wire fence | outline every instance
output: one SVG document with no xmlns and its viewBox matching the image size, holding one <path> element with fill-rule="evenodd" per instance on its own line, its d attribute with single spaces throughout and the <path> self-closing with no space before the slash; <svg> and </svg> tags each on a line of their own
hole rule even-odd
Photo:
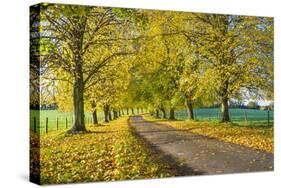
<svg viewBox="0 0 281 188">
<path fill-rule="evenodd" d="M 236 123 L 244 125 L 260 125 L 269 126 L 273 125 L 274 121 L 274 111 L 268 110 L 249 109 L 245 109 L 233 108 L 234 109 L 229 109 L 230 118 L 233 123 Z M 221 113 L 219 108 L 203 108 L 201 109 L 194 109 L 194 119 L 200 121 L 212 121 L 216 122 L 221 120 Z M 184 120 L 188 118 L 186 111 L 187 110 L 180 110 L 175 113 L 177 119 L 182 120 Z"/>
<path fill-rule="evenodd" d="M 60 112 L 56 110 L 31 110 L 30 113 L 30 128 L 33 132 L 43 134 L 50 133 L 48 132 L 55 131 L 64 129 L 68 129 L 73 126 L 74 120 L 74 116 L 72 112 Z M 130 110 L 124 110 L 120 112 L 120 115 L 130 115 L 142 113 L 144 112 L 144 110 L 140 110 L 134 109 L 134 111 Z M 91 112 L 85 112 L 84 117 L 85 115 L 85 124 L 89 124 L 93 123 L 93 119 L 92 114 Z M 104 113 L 99 111 L 98 110 L 97 115 L 98 122 L 103 122 L 104 120 Z M 112 117 L 113 119 L 113 113 L 112 115 L 111 113 Z"/>
<path fill-rule="evenodd" d="M 74 122 L 74 118 L 73 113 L 69 113 L 53 111 L 46 111 L 42 113 L 42 111 L 35 111 L 30 114 L 30 129 L 36 133 L 45 134 L 50 132 L 64 129 L 68 129 L 72 126 Z M 267 110 L 247 109 L 230 109 L 229 111 L 230 117 L 232 122 L 242 125 L 268 126 L 272 126 L 274 122 L 274 111 Z M 204 108 L 200 109 L 194 109 L 194 119 L 198 121 L 220 122 L 221 118 L 221 113 L 219 108 Z M 186 110 L 180 110 L 175 112 L 176 119 L 181 120 L 185 120 L 188 118 Z M 93 118 L 91 113 L 87 112 L 85 114 L 85 123 L 88 124 L 93 123 Z M 104 115 L 101 111 L 97 114 L 98 122 L 104 122 Z M 122 115 L 127 115 L 125 111 Z M 132 116 L 132 111 L 128 114 Z M 134 114 L 138 114 L 137 112 Z"/>
<path fill-rule="evenodd" d="M 47 117 L 43 118 L 33 117 L 32 121 L 31 119 L 30 122 L 30 127 L 33 132 L 37 133 L 37 132 L 41 134 L 42 133 L 47 133 L 51 131 L 66 129 L 71 128 L 74 122 L 74 118 L 73 116 L 71 117 L 61 117 L 51 118 Z M 93 123 L 93 118 L 91 117 L 85 117 L 85 123 L 88 124 Z M 101 118 L 99 118 L 99 121 L 101 121 Z"/>
</svg>

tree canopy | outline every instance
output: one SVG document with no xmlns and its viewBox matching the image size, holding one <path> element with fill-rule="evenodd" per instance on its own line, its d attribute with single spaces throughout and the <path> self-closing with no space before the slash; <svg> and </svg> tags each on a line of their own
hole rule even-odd
<svg viewBox="0 0 281 188">
<path fill-rule="evenodd" d="M 40 99 L 40 103 L 56 103 L 61 111 L 74 111 L 75 120 L 70 133 L 85 132 L 84 111 L 92 111 L 94 117 L 97 109 L 105 111 L 105 121 L 109 121 L 109 116 L 112 111 L 116 113 L 124 109 L 142 108 L 158 115 L 160 110 L 166 118 L 175 119 L 174 113 L 176 109 L 186 108 L 189 119 L 193 119 L 193 108 L 202 106 L 221 105 L 222 121 L 226 122 L 230 121 L 228 108 L 230 100 L 261 99 L 273 100 L 273 18 L 263 17 L 178 12 L 168 11 L 145 10 L 71 5 L 41 4 L 32 7 L 30 20 L 31 78 L 31 92 L 32 98 L 31 103 L 35 104 Z M 165 114 L 169 111 L 169 116 Z"/>
</svg>

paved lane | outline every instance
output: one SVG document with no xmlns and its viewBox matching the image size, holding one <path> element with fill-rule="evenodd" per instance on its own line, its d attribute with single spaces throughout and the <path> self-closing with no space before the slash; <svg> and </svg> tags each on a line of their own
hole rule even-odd
<svg viewBox="0 0 281 188">
<path fill-rule="evenodd" d="M 235 144 L 228 143 L 217 140 L 185 131 L 179 130 L 176 129 L 167 125 L 145 121 L 141 116 L 134 116 L 130 118 L 130 125 L 134 127 L 136 134 L 143 138 L 154 148 L 169 158 L 173 161 L 180 161 L 183 165 L 181 171 L 181 175 L 210 174 L 233 173 L 265 171 L 269 171 L 273 170 L 273 154 L 256 150 Z"/>
</svg>

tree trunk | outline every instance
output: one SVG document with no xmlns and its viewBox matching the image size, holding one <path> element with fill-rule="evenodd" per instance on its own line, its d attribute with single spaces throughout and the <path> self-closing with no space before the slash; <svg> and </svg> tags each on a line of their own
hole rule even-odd
<svg viewBox="0 0 281 188">
<path fill-rule="evenodd" d="M 163 117 L 165 120 L 166 116 L 166 112 L 164 108 L 159 109 L 161 110 L 163 114 Z"/>
<path fill-rule="evenodd" d="M 97 112 L 96 107 L 96 102 L 94 99 L 92 103 L 92 107 L 93 113 L 92 114 L 93 118 L 93 122 L 94 124 L 98 124 Z"/>
<path fill-rule="evenodd" d="M 141 113 L 143 113 L 143 108 L 141 108 Z"/>
<path fill-rule="evenodd" d="M 131 108 L 132 115 L 136 114 L 134 112 L 134 108 Z"/>
<path fill-rule="evenodd" d="M 74 115 L 74 120 L 75 120 L 71 130 L 69 131 L 73 133 L 80 132 L 84 132 L 86 131 L 84 119 L 84 100 L 83 95 L 84 93 L 83 78 L 82 78 L 78 76 L 75 80 L 73 91 L 73 97 Z M 82 77 L 82 73 L 81 71 L 81 75 Z M 79 67 L 81 68 L 80 65 Z"/>
<path fill-rule="evenodd" d="M 124 114 L 125 116 L 123 108 L 121 111 L 123 116 Z"/>
<path fill-rule="evenodd" d="M 157 108 L 156 113 L 156 118 L 159 118 L 159 110 Z"/>
<path fill-rule="evenodd" d="M 125 109 L 127 110 L 127 115 L 129 115 L 129 108 Z"/>
<path fill-rule="evenodd" d="M 69 132 L 73 133 L 86 132 L 84 116 L 84 90 L 83 69 L 83 60 L 81 54 L 83 47 L 83 43 L 85 30 L 87 19 L 86 17 L 81 17 L 79 27 L 75 33 L 75 37 L 73 53 L 73 58 L 75 69 L 74 74 L 73 95 L 74 118 L 74 123 L 71 129 Z"/>
<path fill-rule="evenodd" d="M 171 107 L 170 110 L 170 114 L 169 119 L 171 120 L 175 120 L 175 111 L 173 107 Z"/>
<path fill-rule="evenodd" d="M 118 115 L 116 111 L 114 109 L 113 112 L 113 119 L 117 119 L 118 117 Z"/>
<path fill-rule="evenodd" d="M 225 96 L 222 100 L 221 108 L 221 112 L 222 116 L 221 122 L 230 122 L 229 109 L 228 102 L 228 98 L 226 97 Z"/>
<path fill-rule="evenodd" d="M 104 113 L 105 121 L 104 122 L 108 123 L 109 121 L 108 117 L 109 119 L 109 105 L 105 105 L 104 108 Z"/>
<path fill-rule="evenodd" d="M 112 114 L 110 110 L 109 111 L 108 115 L 109 121 L 112 121 Z"/>
<path fill-rule="evenodd" d="M 191 103 L 187 101 L 186 103 L 187 111 L 188 119 L 190 120 L 194 120 L 194 116 L 192 103 Z"/>
<path fill-rule="evenodd" d="M 137 108 L 137 114 L 139 114 L 139 108 Z"/>
</svg>

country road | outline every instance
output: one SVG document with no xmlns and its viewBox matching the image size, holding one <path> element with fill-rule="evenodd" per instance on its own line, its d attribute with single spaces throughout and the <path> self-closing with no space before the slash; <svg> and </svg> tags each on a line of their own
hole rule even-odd
<svg viewBox="0 0 281 188">
<path fill-rule="evenodd" d="M 129 121 L 131 126 L 134 128 L 136 134 L 141 137 L 155 150 L 163 155 L 166 160 L 173 166 L 181 163 L 181 165 L 177 167 L 180 175 L 188 175 L 211 174 L 234 173 L 265 171 L 272 171 L 274 159 L 273 154 L 256 150 L 250 148 L 235 144 L 223 142 L 218 140 L 199 135 L 186 131 L 178 130 L 167 125 L 145 121 L 141 116 L 132 116 Z"/>
</svg>

